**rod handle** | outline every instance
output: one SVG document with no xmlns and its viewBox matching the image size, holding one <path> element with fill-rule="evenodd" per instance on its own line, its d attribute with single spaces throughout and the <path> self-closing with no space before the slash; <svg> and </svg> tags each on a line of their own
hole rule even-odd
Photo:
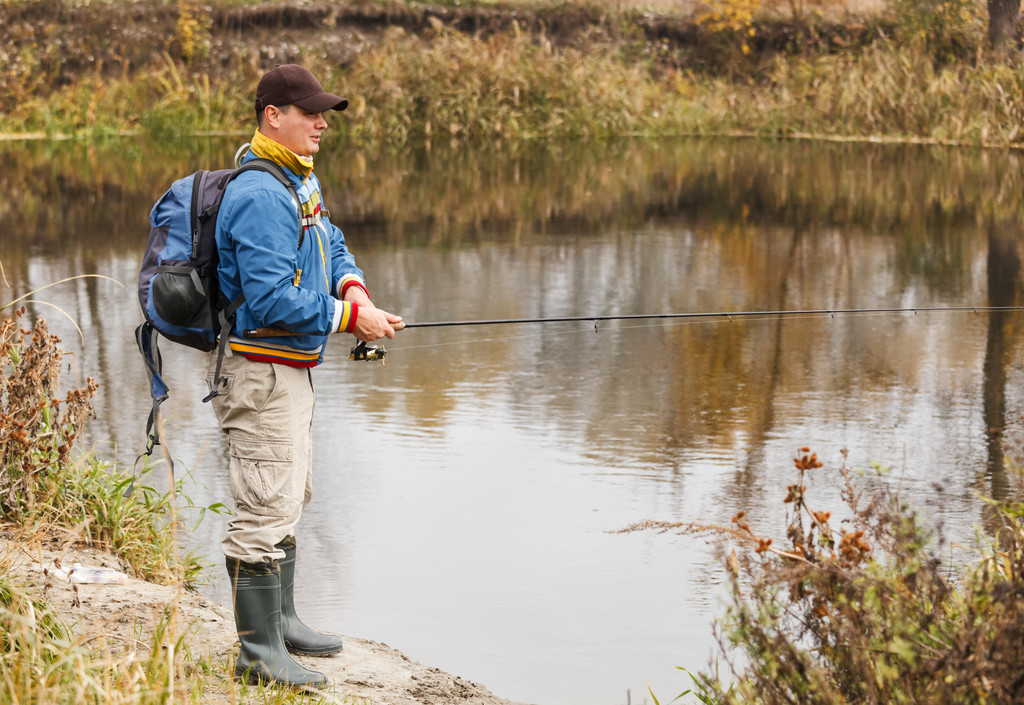
<svg viewBox="0 0 1024 705">
<path fill-rule="evenodd" d="M 243 337 L 248 338 L 256 338 L 279 337 L 295 335 L 293 332 L 280 328 L 272 327 L 259 327 L 261 328 L 247 329 L 243 330 Z"/>
</svg>

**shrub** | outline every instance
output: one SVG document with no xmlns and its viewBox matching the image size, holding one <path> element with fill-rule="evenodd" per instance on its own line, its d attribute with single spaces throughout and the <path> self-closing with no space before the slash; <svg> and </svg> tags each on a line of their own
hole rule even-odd
<svg viewBox="0 0 1024 705">
<path fill-rule="evenodd" d="M 785 540 L 778 543 L 754 530 L 740 511 L 728 527 L 648 522 L 627 529 L 651 528 L 689 533 L 709 532 L 750 550 L 731 551 L 726 559 L 731 591 L 727 613 L 716 625 L 716 635 L 733 683 L 727 686 L 711 673 L 691 674 L 702 702 L 724 704 L 781 704 L 820 705 L 903 703 L 1015 703 L 1024 700 L 1024 598 L 1024 504 L 991 503 L 997 527 L 994 545 L 983 553 L 982 559 L 959 576 L 938 558 L 940 547 L 898 491 L 883 482 L 869 492 L 845 464 L 838 472 L 843 481 L 843 501 L 851 516 L 837 523 L 830 513 L 813 507 L 807 495 L 806 475 L 823 465 L 806 447 L 796 459 L 797 480 L 786 489 L 787 525 Z"/>
<path fill-rule="evenodd" d="M 985 35 L 985 20 L 983 8 L 972 0 L 888 0 L 889 9 L 895 20 L 901 42 L 907 46 L 930 55 L 941 62 L 972 58 L 984 41 Z"/>
</svg>

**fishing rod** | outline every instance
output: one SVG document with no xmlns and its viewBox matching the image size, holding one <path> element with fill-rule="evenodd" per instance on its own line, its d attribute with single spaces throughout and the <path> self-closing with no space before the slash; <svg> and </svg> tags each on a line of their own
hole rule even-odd
<svg viewBox="0 0 1024 705">
<path fill-rule="evenodd" d="M 414 328 L 539 323 L 568 322 L 595 322 L 621 320 L 708 318 L 727 318 L 774 317 L 789 315 L 830 315 L 935 312 L 976 312 L 1024 310 L 1024 306 L 952 306 L 946 307 L 861 308 L 749 311 L 711 312 L 691 312 L 586 316 L 465 320 L 426 322 L 400 322 L 393 327 L 397 331 L 406 328 Z"/>
<path fill-rule="evenodd" d="M 391 325 L 396 332 L 405 329 L 420 328 L 568 322 L 593 322 L 596 331 L 598 322 L 621 320 L 685 319 L 706 318 L 724 318 L 731 320 L 745 318 L 794 316 L 824 316 L 908 313 L 947 312 L 999 312 L 1024 310 L 1024 306 L 931 306 L 923 307 L 846 308 L 748 311 L 688 312 L 583 316 L 569 316 L 416 322 L 401 321 Z M 361 341 L 350 351 L 350 360 L 384 361 L 386 350 L 382 347 L 371 345 Z M 265 327 L 244 330 L 243 335 L 247 338 L 258 338 L 288 336 L 295 333 L 279 328 Z"/>
</svg>

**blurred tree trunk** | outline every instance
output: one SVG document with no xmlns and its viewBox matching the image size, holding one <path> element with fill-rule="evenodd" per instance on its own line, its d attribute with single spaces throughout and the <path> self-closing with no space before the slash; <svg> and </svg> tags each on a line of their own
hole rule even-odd
<svg viewBox="0 0 1024 705">
<path fill-rule="evenodd" d="M 1020 0 L 988 0 L 989 28 L 989 38 L 992 46 L 996 51 L 1005 52 L 1011 50 L 1016 43 L 1017 27 L 1020 8 Z"/>
</svg>

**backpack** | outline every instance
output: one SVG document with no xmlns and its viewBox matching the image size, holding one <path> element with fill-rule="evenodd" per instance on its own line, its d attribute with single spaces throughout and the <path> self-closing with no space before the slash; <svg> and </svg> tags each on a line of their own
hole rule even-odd
<svg viewBox="0 0 1024 705">
<path fill-rule="evenodd" d="M 297 209 L 298 247 L 302 246 L 304 231 L 301 222 L 301 204 L 295 189 L 281 167 L 269 160 L 256 158 L 238 167 L 237 163 L 246 145 L 236 155 L 236 168 L 209 171 L 201 170 L 175 181 L 155 203 L 150 214 L 150 233 L 139 274 L 139 298 L 145 321 L 135 330 L 136 340 L 147 369 L 153 405 L 147 423 L 147 447 L 135 462 L 152 454 L 154 446 L 160 444 L 159 420 L 160 404 L 168 398 L 168 388 L 162 377 L 162 360 L 158 345 L 159 336 L 207 352 L 217 350 L 216 367 L 209 394 L 202 401 L 207 402 L 217 395 L 221 380 L 220 371 L 235 313 L 244 301 L 244 295 L 228 302 L 220 290 L 217 272 L 218 258 L 215 237 L 219 209 L 227 185 L 242 172 L 257 170 L 269 173 L 289 191 Z M 131 484 L 124 494 L 131 494 Z"/>
</svg>

